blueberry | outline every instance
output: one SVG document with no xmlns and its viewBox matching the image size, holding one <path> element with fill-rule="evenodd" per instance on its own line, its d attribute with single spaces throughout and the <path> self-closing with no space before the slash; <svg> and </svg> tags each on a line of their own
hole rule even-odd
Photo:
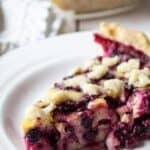
<svg viewBox="0 0 150 150">
<path fill-rule="evenodd" d="M 67 101 L 62 103 L 58 105 L 56 109 L 55 108 L 55 112 L 63 113 L 67 113 L 74 112 L 76 110 L 76 106 L 75 102 L 74 102 L 70 100 Z"/>
<path fill-rule="evenodd" d="M 77 106 L 77 112 L 84 111 L 86 109 L 87 103 L 86 101 L 81 101 L 83 102 L 79 102 Z"/>
<path fill-rule="evenodd" d="M 85 128 L 90 128 L 92 124 L 93 119 L 86 115 L 83 115 L 81 119 L 81 125 Z"/>
<path fill-rule="evenodd" d="M 50 130 L 47 134 L 48 141 L 50 145 L 54 147 L 54 145 L 55 147 L 60 137 L 60 133 L 55 129 L 51 129 L 53 130 Z"/>
<path fill-rule="evenodd" d="M 66 136 L 70 139 L 72 139 L 77 142 L 78 142 L 78 139 L 76 135 L 75 130 L 73 126 L 67 123 L 65 123 L 65 132 Z"/>
<path fill-rule="evenodd" d="M 119 102 L 111 97 L 110 96 L 106 96 L 105 99 L 109 107 L 113 109 L 118 107 L 119 106 Z"/>
<path fill-rule="evenodd" d="M 41 135 L 41 132 L 39 128 L 35 128 L 30 130 L 29 131 L 26 136 L 28 139 L 30 143 L 34 143 L 38 141 L 41 137 L 42 133 Z"/>
<path fill-rule="evenodd" d="M 145 125 L 140 124 L 142 125 L 135 125 L 133 129 L 133 134 L 137 136 L 142 136 L 146 130 L 147 129 L 143 126 Z"/>
<path fill-rule="evenodd" d="M 98 132 L 97 129 L 90 129 L 90 130 L 86 132 L 83 134 L 83 138 L 87 141 L 90 142 L 94 141 Z"/>
<path fill-rule="evenodd" d="M 119 140 L 122 146 L 124 146 L 126 141 L 129 139 L 130 135 L 130 131 L 128 125 L 123 123 L 119 123 L 117 127 L 116 126 L 115 135 Z"/>
<path fill-rule="evenodd" d="M 124 146 L 126 138 L 124 134 L 123 136 L 123 133 L 119 131 L 117 131 L 116 130 L 115 135 L 119 140 L 122 146 L 123 145 Z"/>
</svg>

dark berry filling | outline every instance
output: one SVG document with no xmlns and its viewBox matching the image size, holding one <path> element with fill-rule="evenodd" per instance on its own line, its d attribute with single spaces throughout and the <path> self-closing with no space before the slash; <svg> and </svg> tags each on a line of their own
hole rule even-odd
<svg viewBox="0 0 150 150">
<path fill-rule="evenodd" d="M 119 139 L 121 147 L 125 146 L 126 139 L 127 141 L 130 135 L 130 131 L 128 125 L 124 123 L 119 123 L 117 127 L 114 128 L 116 128 L 115 132 L 115 136 Z"/>
<path fill-rule="evenodd" d="M 117 140 L 118 139 L 120 143 L 120 147 L 124 147 L 128 148 L 130 147 L 134 147 L 140 144 L 143 140 L 144 139 L 146 139 L 150 137 L 150 115 L 143 115 L 142 117 L 135 119 L 133 124 L 132 126 L 125 123 L 121 123 L 121 122 L 117 124 L 114 128 L 114 134 L 116 138 L 117 136 Z"/>
<path fill-rule="evenodd" d="M 76 109 L 77 112 L 84 111 L 86 109 L 87 105 L 87 101 L 82 101 L 84 100 L 80 101 L 81 102 L 77 103 L 77 111 Z"/>
<path fill-rule="evenodd" d="M 120 106 L 121 106 L 119 99 L 120 98 L 116 99 L 115 99 L 109 96 L 106 96 L 105 99 L 109 107 L 109 108 L 114 109 Z"/>
<path fill-rule="evenodd" d="M 59 113 L 66 114 L 74 112 L 85 111 L 83 110 L 87 109 L 87 106 L 88 102 L 93 100 L 99 97 L 101 95 L 83 95 L 77 102 L 70 100 L 66 100 L 66 101 L 61 103 L 57 105 L 57 107 L 54 111 L 54 113 Z"/>
<path fill-rule="evenodd" d="M 81 125 L 85 128 L 91 128 L 93 120 L 93 118 L 89 118 L 91 117 L 85 114 L 84 113 L 81 117 Z"/>
<path fill-rule="evenodd" d="M 32 147 L 32 149 L 38 150 L 42 149 L 40 150 L 44 150 L 47 149 L 45 150 L 51 149 L 49 150 L 53 149 L 51 150 L 57 149 L 57 142 L 58 142 L 60 138 L 60 134 L 57 130 L 56 128 L 49 128 L 51 129 L 46 128 L 42 129 L 44 128 L 35 128 L 33 129 L 32 129 L 26 134 L 26 138 L 25 138 L 27 142 L 26 141 L 27 145 L 27 150 L 30 150 L 30 147 Z"/>
<path fill-rule="evenodd" d="M 131 58 L 135 58 L 139 59 L 142 65 L 142 67 L 145 66 L 150 67 L 150 57 L 146 55 L 141 51 L 137 49 L 132 46 L 129 46 L 113 40 L 109 39 L 98 34 L 95 34 L 95 42 L 101 44 L 103 46 L 104 50 L 105 56 L 114 56 L 118 55 L 122 61 L 126 61 Z"/>
<path fill-rule="evenodd" d="M 135 122 L 133 128 L 133 134 L 138 135 L 136 136 L 142 135 L 146 132 L 150 132 L 150 115 L 148 114 L 143 115 L 142 117 L 135 119 Z"/>
<path fill-rule="evenodd" d="M 140 124 L 135 124 L 133 128 L 133 131 L 132 132 L 134 136 L 143 136 L 144 132 L 145 134 L 146 128 L 144 125 Z"/>
<path fill-rule="evenodd" d="M 88 142 L 90 143 L 94 141 L 96 137 L 96 136 L 98 133 L 97 129 L 90 129 L 90 130 L 86 132 L 83 134 L 83 138 Z"/>
<path fill-rule="evenodd" d="M 73 126 L 66 122 L 64 124 L 65 127 L 65 131 L 66 135 L 64 135 L 68 138 L 72 139 L 77 142 L 78 142 L 78 139 L 76 135 L 75 130 Z"/>
<path fill-rule="evenodd" d="M 29 130 L 27 134 L 26 135 L 26 136 L 28 139 L 30 143 L 35 143 L 41 138 L 42 134 L 39 128 L 35 128 L 30 130 Z"/>
<path fill-rule="evenodd" d="M 80 87 L 76 87 L 68 86 L 67 87 L 62 84 L 57 83 L 56 82 L 54 86 L 57 88 L 64 90 L 69 90 L 67 91 L 71 90 L 74 91 L 81 92 L 81 91 Z"/>
<path fill-rule="evenodd" d="M 74 112 L 76 109 L 76 103 L 74 101 L 68 100 L 64 102 L 63 102 L 56 106 L 58 107 L 53 111 L 59 113 L 65 113 L 63 114 Z"/>
<path fill-rule="evenodd" d="M 90 79 L 90 82 L 93 84 L 98 84 L 101 80 L 101 78 L 97 79 Z"/>
<path fill-rule="evenodd" d="M 60 133 L 55 129 L 53 129 L 47 132 L 49 133 L 46 134 L 47 140 L 48 138 L 48 142 L 52 147 L 56 147 L 56 145 L 60 137 Z"/>
<path fill-rule="evenodd" d="M 67 116 L 68 113 L 77 112 L 85 110 L 88 102 L 88 99 L 80 98 L 82 99 L 78 101 L 80 102 L 76 102 L 69 100 L 68 100 L 59 104 L 58 106 L 57 104 L 57 108 L 53 111 L 55 114 L 66 114 Z"/>
</svg>

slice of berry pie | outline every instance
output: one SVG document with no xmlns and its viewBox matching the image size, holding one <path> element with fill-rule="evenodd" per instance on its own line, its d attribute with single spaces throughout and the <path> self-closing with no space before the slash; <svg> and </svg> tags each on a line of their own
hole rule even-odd
<svg viewBox="0 0 150 150">
<path fill-rule="evenodd" d="M 27 150 L 106 150 L 116 150 L 126 148 L 133 148 L 138 146 L 142 141 L 150 139 L 150 40 L 142 33 L 122 28 L 115 24 L 101 23 L 101 33 L 95 34 L 95 41 L 104 52 L 102 56 L 99 56 L 73 69 L 73 71 L 60 82 L 55 83 L 53 87 L 48 91 L 48 95 L 43 100 L 36 103 L 30 108 L 28 109 L 22 122 L 21 127 L 24 133 L 25 142 Z"/>
</svg>

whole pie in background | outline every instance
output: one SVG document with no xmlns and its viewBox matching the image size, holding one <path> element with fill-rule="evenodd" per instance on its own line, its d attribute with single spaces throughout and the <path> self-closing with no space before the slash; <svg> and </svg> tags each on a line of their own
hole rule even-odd
<svg viewBox="0 0 150 150">
<path fill-rule="evenodd" d="M 62 9 L 65 10 L 72 10 L 76 12 L 77 13 L 82 13 L 98 11 L 111 10 L 117 8 L 123 8 L 129 6 L 133 6 L 134 4 L 134 6 L 140 1 L 138 0 L 131 0 L 133 1 L 129 0 L 52 0 L 52 2 Z"/>
<path fill-rule="evenodd" d="M 126 148 L 134 148 L 139 146 L 142 141 L 150 139 L 150 41 L 146 35 L 142 33 L 123 28 L 115 24 L 101 23 L 101 32 L 94 34 L 95 42 L 99 47 L 103 49 L 103 55 L 98 56 L 73 69 L 70 74 L 63 78 L 61 82 L 55 83 L 53 87 L 49 89 L 48 94 L 43 100 L 37 102 L 29 108 L 28 108 L 24 118 L 21 124 L 27 150 L 106 150 L 116 150 Z"/>
</svg>

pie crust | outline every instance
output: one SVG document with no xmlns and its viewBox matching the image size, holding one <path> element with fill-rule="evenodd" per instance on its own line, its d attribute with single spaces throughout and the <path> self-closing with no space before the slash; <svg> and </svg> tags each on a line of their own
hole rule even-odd
<svg viewBox="0 0 150 150">
<path fill-rule="evenodd" d="M 108 38 L 118 41 L 127 45 L 131 45 L 147 54 L 148 55 L 150 55 L 150 38 L 144 33 L 139 31 L 135 31 L 130 29 L 124 28 L 115 23 L 108 23 L 104 22 L 100 24 L 100 34 L 101 34 Z"/>
</svg>

